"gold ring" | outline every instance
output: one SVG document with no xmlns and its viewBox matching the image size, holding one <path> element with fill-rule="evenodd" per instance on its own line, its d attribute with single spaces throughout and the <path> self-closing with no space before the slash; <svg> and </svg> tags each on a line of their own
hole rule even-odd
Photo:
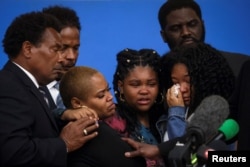
<svg viewBox="0 0 250 167">
<path fill-rule="evenodd" d="M 83 129 L 83 133 L 86 137 L 88 134 L 88 133 L 86 129 Z"/>
</svg>

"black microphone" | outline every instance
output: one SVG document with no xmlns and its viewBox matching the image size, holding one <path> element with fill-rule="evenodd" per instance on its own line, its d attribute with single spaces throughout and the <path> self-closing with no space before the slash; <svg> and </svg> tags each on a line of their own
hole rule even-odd
<svg viewBox="0 0 250 167">
<path fill-rule="evenodd" d="M 196 154 L 194 155 L 192 160 L 193 164 L 196 164 L 196 166 L 202 166 L 207 163 L 208 157 L 208 152 L 211 151 L 227 151 L 229 150 L 227 145 L 224 141 L 220 140 L 215 140 L 213 141 L 212 141 L 206 145 L 204 144 L 199 147 Z"/>
<path fill-rule="evenodd" d="M 186 140 L 190 140 L 190 138 L 195 138 L 191 140 L 196 140 L 192 143 L 194 146 L 198 146 L 205 143 L 214 136 L 218 133 L 218 129 L 227 117 L 228 117 L 229 113 L 229 105 L 227 101 L 222 97 L 217 95 L 212 95 L 203 99 L 199 106 L 195 109 L 194 115 L 190 120 L 187 125 L 186 131 L 188 139 Z"/>
<path fill-rule="evenodd" d="M 169 158 L 170 166 L 179 167 L 185 166 L 191 163 L 190 155 L 196 152 L 199 146 L 205 143 L 212 137 L 216 135 L 219 127 L 228 116 L 229 114 L 229 106 L 227 101 L 222 97 L 217 95 L 213 95 L 207 97 L 202 100 L 200 104 L 195 110 L 194 115 L 190 120 L 187 125 L 186 132 L 186 139 L 184 143 L 177 142 L 177 143 L 173 150 L 171 150 L 169 154 Z"/>
<path fill-rule="evenodd" d="M 231 119 L 227 119 L 220 127 L 218 130 L 217 135 L 216 135 L 210 140 L 205 144 L 202 145 L 198 148 L 196 156 L 198 161 L 198 164 L 201 165 L 205 164 L 207 162 L 208 156 L 208 151 L 228 151 L 229 149 L 227 145 L 224 141 L 227 141 L 231 139 L 238 134 L 239 130 L 239 126 L 237 122 L 235 120 Z"/>
</svg>

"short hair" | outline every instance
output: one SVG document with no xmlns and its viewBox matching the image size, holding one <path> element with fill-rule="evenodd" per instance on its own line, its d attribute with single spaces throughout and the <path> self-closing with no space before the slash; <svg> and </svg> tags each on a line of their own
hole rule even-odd
<svg viewBox="0 0 250 167">
<path fill-rule="evenodd" d="M 76 67 L 72 67 L 68 72 L 64 74 L 60 82 L 60 93 L 64 104 L 66 108 L 72 108 L 71 103 L 71 99 L 74 97 L 76 97 L 82 100 L 86 100 L 88 97 L 89 91 L 92 85 L 91 86 L 90 80 L 93 75 L 100 72 L 92 68 L 85 66 L 74 66 Z"/>
<path fill-rule="evenodd" d="M 235 78 L 233 73 L 226 59 L 222 55 L 219 51 L 212 47 L 211 45 L 200 42 L 200 43 L 193 44 L 182 46 L 171 51 L 167 54 L 163 55 L 161 63 L 162 63 L 161 68 L 162 69 L 161 76 L 162 82 L 166 89 L 170 88 L 173 84 L 171 77 L 171 72 L 175 64 L 181 63 L 187 66 L 189 77 L 190 75 L 190 87 L 195 88 L 193 93 L 191 89 L 191 100 L 189 108 L 191 112 L 200 104 L 201 100 L 210 95 L 217 95 L 221 96 L 227 100 L 229 100 L 234 88 L 235 84 Z"/>
<path fill-rule="evenodd" d="M 164 29 L 167 23 L 165 22 L 166 20 L 167 15 L 171 12 L 178 9 L 185 8 L 190 8 L 194 10 L 198 17 L 202 20 L 202 13 L 199 5 L 193 0 L 167 0 L 160 8 L 158 14 L 158 20 L 160 24 L 162 30 L 163 29 Z"/>
<path fill-rule="evenodd" d="M 14 58 L 18 55 L 21 50 L 23 42 L 28 41 L 37 46 L 42 42 L 43 33 L 45 32 L 47 28 L 52 28 L 59 32 L 59 34 L 61 30 L 61 26 L 59 21 L 54 17 L 50 15 L 42 13 L 43 12 L 30 12 L 21 15 L 15 18 L 6 31 L 3 39 L 2 42 L 5 53 L 10 57 L 8 58 Z"/>
<path fill-rule="evenodd" d="M 76 11 L 68 7 L 56 5 L 53 6 L 50 6 L 42 9 L 42 12 L 53 15 L 54 16 L 61 21 L 62 26 L 64 26 L 61 28 L 70 27 L 76 27 L 80 32 L 81 28 L 80 22 L 78 17 Z"/>
</svg>

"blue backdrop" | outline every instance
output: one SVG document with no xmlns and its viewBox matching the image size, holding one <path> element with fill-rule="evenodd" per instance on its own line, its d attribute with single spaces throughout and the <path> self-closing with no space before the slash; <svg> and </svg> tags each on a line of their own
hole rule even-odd
<svg viewBox="0 0 250 167">
<path fill-rule="evenodd" d="M 2 41 L 6 28 L 17 15 L 34 10 L 40 10 L 45 6 L 58 4 L 68 6 L 76 10 L 80 19 L 82 27 L 81 36 L 81 42 L 80 53 L 77 65 L 84 65 L 93 67 L 101 71 L 106 77 L 111 86 L 112 84 L 112 79 L 116 64 L 115 58 L 117 53 L 124 48 L 130 48 L 134 49 L 149 48 L 155 49 L 159 54 L 163 54 L 169 50 L 167 45 L 163 42 L 159 33 L 160 29 L 157 18 L 158 10 L 161 5 L 166 0 L 1 0 L 0 3 L 1 8 L 0 13 L 1 18 L 0 37 Z M 218 49 L 242 53 L 250 55 L 249 39 L 250 35 L 250 22 L 249 18 L 250 14 L 250 0 L 197 0 L 201 7 L 206 28 L 206 41 Z M 4 65 L 7 59 L 1 44 L 0 53 L 0 69 Z"/>
</svg>

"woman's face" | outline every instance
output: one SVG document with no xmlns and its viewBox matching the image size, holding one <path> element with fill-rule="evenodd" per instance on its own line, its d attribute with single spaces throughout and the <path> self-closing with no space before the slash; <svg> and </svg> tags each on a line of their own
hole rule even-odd
<svg viewBox="0 0 250 167">
<path fill-rule="evenodd" d="M 119 89 L 125 100 L 127 104 L 136 110 L 142 112 L 147 112 L 152 106 L 154 104 L 158 94 L 159 88 L 158 82 L 158 78 L 157 74 L 151 67 L 147 66 L 136 66 L 136 67 L 132 69 L 123 81 L 119 81 L 118 83 Z"/>
<path fill-rule="evenodd" d="M 179 63 L 178 63 L 173 66 L 171 73 L 172 82 L 175 84 L 179 84 L 180 85 L 180 89 L 179 89 L 182 94 L 183 99 L 185 106 L 189 106 L 190 104 L 190 77 L 188 73 L 188 70 L 185 64 Z"/>
<path fill-rule="evenodd" d="M 95 73 L 91 78 L 89 82 L 90 82 L 90 88 L 88 91 L 88 96 L 86 101 L 82 101 L 83 105 L 84 105 L 96 111 L 100 119 L 103 119 L 112 116 L 115 112 L 115 105 L 113 101 L 113 97 L 110 91 L 110 90 L 109 86 L 104 77 L 101 73 Z"/>
</svg>

